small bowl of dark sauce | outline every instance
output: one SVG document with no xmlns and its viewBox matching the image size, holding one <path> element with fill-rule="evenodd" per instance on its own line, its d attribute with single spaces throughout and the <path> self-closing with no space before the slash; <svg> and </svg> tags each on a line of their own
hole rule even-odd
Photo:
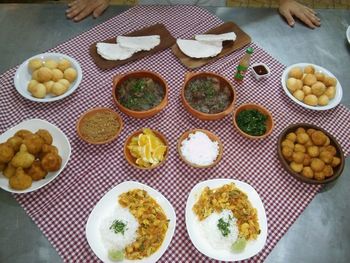
<svg viewBox="0 0 350 263">
<path fill-rule="evenodd" d="M 270 75 L 270 70 L 268 66 L 266 64 L 262 63 L 257 63 L 252 65 L 252 73 L 257 80 L 261 79 L 266 78 Z"/>
</svg>

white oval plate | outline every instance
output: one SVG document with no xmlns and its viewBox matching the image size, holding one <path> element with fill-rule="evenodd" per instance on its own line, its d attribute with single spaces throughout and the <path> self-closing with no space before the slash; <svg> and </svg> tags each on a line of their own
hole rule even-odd
<svg viewBox="0 0 350 263">
<path fill-rule="evenodd" d="M 168 200 L 158 191 L 142 183 L 131 181 L 126 181 L 116 186 L 107 192 L 95 206 L 89 216 L 86 226 L 86 237 L 90 247 L 98 258 L 104 262 L 111 263 L 116 263 L 108 259 L 108 250 L 104 246 L 102 240 L 99 227 L 103 219 L 107 217 L 114 209 L 118 203 L 118 196 L 130 190 L 137 189 L 145 190 L 161 206 L 169 220 L 168 230 L 161 246 L 158 250 L 149 257 L 139 260 L 129 260 L 125 259 L 121 262 L 127 262 L 148 263 L 155 262 L 164 254 L 172 239 L 175 230 L 176 222 L 176 215 L 174 209 Z"/>
<path fill-rule="evenodd" d="M 350 25 L 347 29 L 346 33 L 347 39 L 350 45 Z"/>
<path fill-rule="evenodd" d="M 63 54 L 59 53 L 42 53 L 44 54 L 39 54 L 32 57 L 28 59 L 20 65 L 16 72 L 14 79 L 15 89 L 24 97 L 32 101 L 41 102 L 50 102 L 59 100 L 64 98 L 70 95 L 76 90 L 80 83 L 82 79 L 82 70 L 78 62 L 73 58 Z M 71 62 L 72 67 L 77 71 L 77 77 L 75 81 L 71 85 L 67 92 L 59 96 L 55 96 L 49 95 L 42 99 L 33 97 L 27 89 L 27 85 L 32 78 L 32 75 L 28 67 L 29 61 L 34 58 L 38 58 L 43 60 L 52 59 L 57 60 L 62 59 L 66 59 Z"/>
<path fill-rule="evenodd" d="M 296 103 L 304 107 L 304 108 L 321 111 L 322 110 L 328 110 L 333 108 L 337 106 L 341 101 L 343 95 L 343 91 L 341 85 L 339 81 L 331 72 L 324 68 L 320 66 L 310 63 L 299 63 L 291 65 L 284 70 L 281 80 L 283 88 L 288 97 L 290 98 Z M 292 67 L 300 67 L 304 69 L 307 65 L 312 65 L 315 69 L 317 71 L 322 72 L 328 75 L 337 79 L 336 92 L 336 94 L 334 98 L 330 100 L 328 105 L 324 106 L 311 106 L 304 103 L 296 99 L 289 91 L 286 85 L 286 82 L 288 78 L 288 73 Z"/>
<path fill-rule="evenodd" d="M 25 129 L 34 132 L 40 129 L 45 129 L 50 132 L 53 138 L 53 145 L 56 146 L 62 159 L 61 167 L 58 171 L 54 172 L 49 172 L 47 176 L 43 179 L 38 181 L 33 181 L 31 186 L 27 189 L 23 190 L 16 190 L 12 189 L 9 185 L 8 178 L 5 177 L 1 171 L 0 174 L 0 188 L 13 193 L 25 193 L 34 191 L 46 185 L 56 178 L 66 166 L 70 157 L 71 151 L 71 147 L 68 139 L 65 135 L 59 128 L 52 124 L 44 120 L 38 119 L 31 119 L 22 122 L 19 124 L 11 128 L 2 134 L 0 136 L 0 143 L 4 142 L 15 134 L 18 130 Z"/>
<path fill-rule="evenodd" d="M 198 251 L 211 258 L 224 261 L 235 261 L 247 259 L 259 253 L 265 245 L 267 236 L 267 221 L 264 206 L 258 194 L 255 189 L 246 183 L 237 180 L 229 179 L 214 179 L 201 182 L 194 186 L 189 195 L 186 205 L 186 223 L 187 231 L 192 242 Z M 259 223 L 261 232 L 258 236 L 256 240 L 248 241 L 245 250 L 240 253 L 234 253 L 230 251 L 222 249 L 213 248 L 201 232 L 198 222 L 199 221 L 192 209 L 204 188 L 208 186 L 210 188 L 217 188 L 232 182 L 242 191 L 247 194 L 249 200 L 253 207 L 257 209 Z"/>
</svg>

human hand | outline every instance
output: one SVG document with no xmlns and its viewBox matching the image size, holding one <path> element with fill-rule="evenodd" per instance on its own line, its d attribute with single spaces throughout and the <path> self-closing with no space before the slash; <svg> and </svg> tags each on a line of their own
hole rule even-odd
<svg viewBox="0 0 350 263">
<path fill-rule="evenodd" d="M 316 12 L 312 9 L 308 7 L 301 4 L 294 0 L 280 0 L 279 11 L 282 16 L 286 19 L 288 24 L 292 27 L 294 26 L 295 22 L 293 16 L 297 17 L 299 19 L 309 27 L 313 29 L 320 26 L 320 18 L 317 17 Z"/>
<path fill-rule="evenodd" d="M 68 4 L 68 9 L 66 10 L 66 14 L 67 18 L 71 19 L 77 22 L 85 18 L 90 15 L 91 15 L 95 18 L 99 17 L 109 5 L 110 0 L 74 0 Z"/>
</svg>

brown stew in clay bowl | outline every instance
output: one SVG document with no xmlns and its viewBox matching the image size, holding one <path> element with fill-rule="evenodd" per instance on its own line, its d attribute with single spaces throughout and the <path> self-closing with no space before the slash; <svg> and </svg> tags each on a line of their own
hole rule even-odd
<svg viewBox="0 0 350 263">
<path fill-rule="evenodd" d="M 187 73 L 181 95 L 182 101 L 186 110 L 194 116 L 202 120 L 217 120 L 222 118 L 229 114 L 233 111 L 236 98 L 235 90 L 230 82 L 224 77 L 214 73 L 208 72 L 199 72 L 197 73 Z"/>
<path fill-rule="evenodd" d="M 114 77 L 113 84 L 113 98 L 118 108 L 127 115 L 137 118 L 146 118 L 151 117 L 158 113 L 165 108 L 168 102 L 168 86 L 164 79 L 156 73 L 149 71 L 136 71 Z"/>
</svg>

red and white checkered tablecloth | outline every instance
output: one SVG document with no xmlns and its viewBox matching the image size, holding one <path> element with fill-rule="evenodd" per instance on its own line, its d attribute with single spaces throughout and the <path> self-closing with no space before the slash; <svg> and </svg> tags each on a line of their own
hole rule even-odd
<svg viewBox="0 0 350 263">
<path fill-rule="evenodd" d="M 137 6 L 50 50 L 66 54 L 78 60 L 83 70 L 83 79 L 77 91 L 66 99 L 48 104 L 32 102 L 21 97 L 14 88 L 13 78 L 17 68 L 10 69 L 0 77 L 0 132 L 4 131 L 26 119 L 35 118 L 44 119 L 58 126 L 68 137 L 72 146 L 72 155 L 67 167 L 53 182 L 41 189 L 31 193 L 14 196 L 56 249 L 65 262 L 98 262 L 98 258 L 92 252 L 85 237 L 85 225 L 92 208 L 109 189 L 126 180 L 135 180 L 155 188 L 165 195 L 175 208 L 177 217 L 176 231 L 170 246 L 158 262 L 212 262 L 196 250 L 187 235 L 185 221 L 185 205 L 189 192 L 196 183 L 204 180 L 216 178 L 231 178 L 247 182 L 257 190 L 264 204 L 268 220 L 268 236 L 265 248 L 248 262 L 262 262 L 285 233 L 317 193 L 320 187 L 299 182 L 287 174 L 279 163 L 276 147 L 277 137 L 284 127 L 294 122 L 306 122 L 316 124 L 332 133 L 341 144 L 346 155 L 350 152 L 350 110 L 341 105 L 332 110 L 319 112 L 306 110 L 292 102 L 284 93 L 280 83 L 280 77 L 285 67 L 259 47 L 254 44 L 255 52 L 251 62 L 263 62 L 269 65 L 272 75 L 264 81 L 257 82 L 250 75 L 241 83 L 234 83 L 238 96 L 237 105 L 246 102 L 254 102 L 262 104 L 272 111 L 276 126 L 271 136 L 264 140 L 254 141 L 245 139 L 233 128 L 231 115 L 217 122 L 206 122 L 195 119 L 186 112 L 181 103 L 179 93 L 187 69 L 178 60 L 169 49 L 156 54 L 111 70 L 100 70 L 93 62 L 88 50 L 92 43 L 120 35 L 157 23 L 163 23 L 175 38 L 188 38 L 223 23 L 220 19 L 203 9 L 193 6 Z M 111 144 L 98 146 L 86 144 L 78 138 L 75 128 L 76 121 L 80 114 L 90 108 L 98 106 L 104 106 L 116 109 L 112 100 L 112 77 L 117 74 L 140 69 L 146 69 L 156 71 L 166 79 L 170 87 L 169 104 L 165 110 L 151 119 L 135 120 L 121 113 L 125 126 L 119 138 Z M 135 170 L 123 158 L 123 144 L 128 134 L 142 127 L 155 128 L 165 134 L 170 143 L 170 151 L 167 162 L 161 167 L 152 171 Z M 182 132 L 191 128 L 206 128 L 221 137 L 224 147 L 223 159 L 216 167 L 204 170 L 193 169 L 181 162 L 176 151 L 176 142 Z M 245 51 L 242 49 L 199 69 L 211 71 L 221 74 L 233 81 L 234 68 Z M 338 124 L 334 125 L 335 118 Z"/>
</svg>

